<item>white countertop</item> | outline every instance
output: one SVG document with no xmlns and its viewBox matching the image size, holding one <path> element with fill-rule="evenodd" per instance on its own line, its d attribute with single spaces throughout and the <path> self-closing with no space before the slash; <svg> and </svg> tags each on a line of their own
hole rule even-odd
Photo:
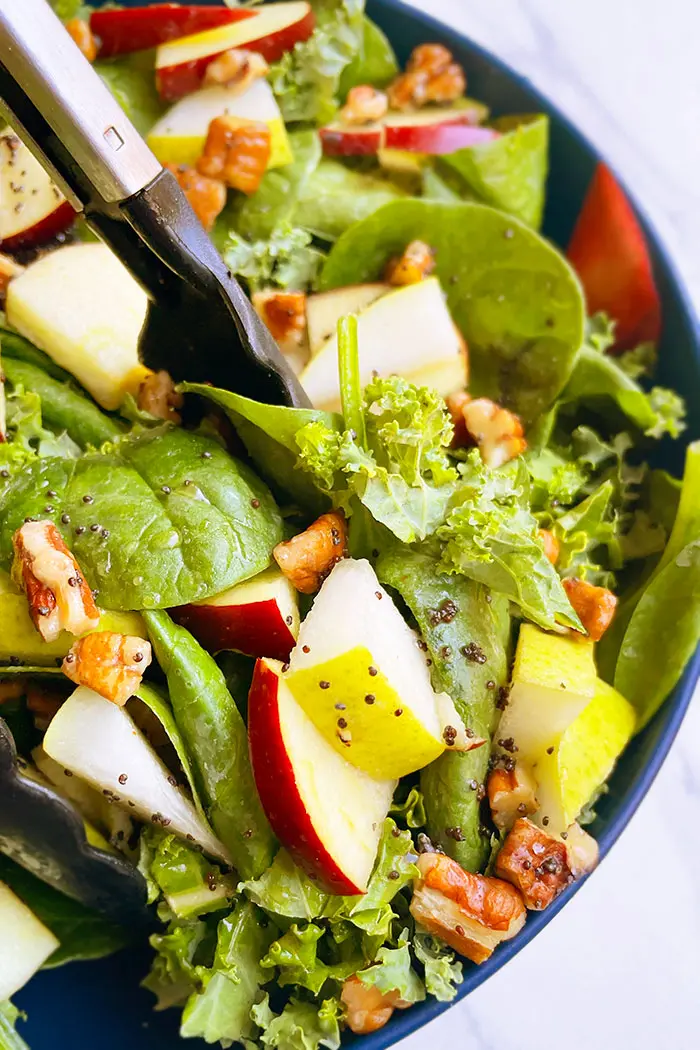
<svg viewBox="0 0 700 1050">
<path fill-rule="evenodd" d="M 700 1047 L 700 728 L 700 702 L 696 699 L 662 772 L 625 834 L 595 875 L 549 927 L 501 971 L 459 1005 L 401 1044 L 403 1050 L 420 1050 L 429 1045 L 471 1050 L 692 1050 Z M 670 249 L 700 311 L 700 4 L 695 0 L 410 0 L 414 5 L 449 22 L 495 52 L 551 96 L 599 146 L 637 194 Z"/>
</svg>

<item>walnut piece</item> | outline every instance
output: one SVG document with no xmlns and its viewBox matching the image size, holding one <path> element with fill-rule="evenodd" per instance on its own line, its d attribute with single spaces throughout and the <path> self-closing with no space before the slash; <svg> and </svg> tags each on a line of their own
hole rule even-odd
<svg viewBox="0 0 700 1050">
<path fill-rule="evenodd" d="M 306 295 L 301 292 L 288 292 L 276 290 L 269 290 L 254 293 L 252 299 L 254 307 L 285 355 L 295 355 L 304 344 L 306 333 Z"/>
<path fill-rule="evenodd" d="M 359 85 L 352 88 L 348 94 L 345 105 L 340 112 L 340 117 L 345 124 L 356 125 L 363 125 L 381 120 L 388 113 L 388 98 L 385 93 L 369 85 Z"/>
<path fill-rule="evenodd" d="M 488 959 L 498 944 L 515 936 L 525 923 L 526 911 L 520 895 L 510 884 L 499 879 L 467 872 L 456 862 L 443 854 L 423 853 L 417 860 L 420 876 L 416 882 L 410 908 L 413 918 L 429 932 L 445 941 L 449 946 L 475 963 L 482 963 Z"/>
<path fill-rule="evenodd" d="M 88 22 L 78 18 L 72 18 L 64 26 L 86 59 L 92 63 L 97 58 L 98 50 L 97 44 Z"/>
<path fill-rule="evenodd" d="M 381 1028 L 389 1021 L 395 1009 L 406 1009 L 412 1004 L 401 1001 L 397 991 L 382 993 L 376 986 L 367 985 L 356 976 L 352 976 L 343 983 L 341 999 L 346 1008 L 346 1022 L 351 1031 L 357 1034 L 368 1034 Z"/>
<path fill-rule="evenodd" d="M 487 789 L 492 818 L 498 828 L 504 830 L 510 829 L 518 818 L 535 813 L 539 807 L 536 796 L 536 785 L 533 777 L 523 762 L 516 761 L 513 770 L 499 767 L 493 769 L 488 778 Z"/>
<path fill-rule="evenodd" d="M 168 372 L 163 369 L 149 375 L 141 384 L 138 392 L 137 401 L 138 408 L 154 416 L 177 424 L 181 423 L 181 417 L 177 411 L 184 403 L 184 398 L 182 394 L 176 391 L 174 382 Z"/>
<path fill-rule="evenodd" d="M 59 531 L 51 521 L 26 522 L 13 536 L 14 559 L 13 576 L 26 592 L 33 623 L 46 642 L 54 641 L 64 629 L 78 636 L 96 628 L 99 622 L 99 613 L 90 589 L 75 558 L 67 547 Z"/>
<path fill-rule="evenodd" d="M 471 399 L 464 405 L 462 410 L 467 431 L 479 448 L 483 460 L 490 468 L 498 468 L 523 453 L 527 447 L 522 424 L 518 416 L 487 398 Z"/>
<path fill-rule="evenodd" d="M 151 662 L 152 656 L 150 643 L 141 638 L 108 631 L 98 631 L 76 641 L 64 659 L 62 669 L 65 675 L 77 685 L 86 686 L 121 708 L 140 686 L 144 672 Z"/>
<path fill-rule="evenodd" d="M 230 187 L 249 195 L 255 193 L 259 187 L 268 165 L 271 151 L 271 137 L 268 125 L 261 122 L 250 122 L 242 124 L 239 118 L 228 116 L 220 116 L 211 121 L 203 153 L 198 162 L 197 169 L 201 174 L 222 180 Z"/>
<path fill-rule="evenodd" d="M 419 283 L 431 274 L 435 268 L 435 255 L 433 249 L 423 241 L 415 240 L 408 244 L 401 258 L 391 259 L 386 268 L 385 279 L 393 286 L 405 286 Z"/>
<path fill-rule="evenodd" d="M 538 534 L 543 544 L 545 555 L 551 564 L 555 565 L 559 557 L 560 551 L 560 542 L 552 531 L 545 529 L 539 529 Z"/>
<path fill-rule="evenodd" d="M 466 93 L 466 78 L 462 67 L 454 61 L 452 53 L 440 44 L 424 44 L 414 50 L 408 62 L 406 72 L 395 79 L 388 89 L 389 102 L 393 109 L 405 110 L 419 108 L 429 102 L 444 104 L 454 102 Z"/>
<path fill-rule="evenodd" d="M 519 889 L 528 909 L 540 911 L 547 907 L 563 889 L 573 881 L 574 877 L 568 863 L 567 846 L 563 840 L 550 835 L 526 818 L 518 818 L 509 833 L 496 859 L 495 872 L 498 876 L 510 882 Z"/>
<path fill-rule="evenodd" d="M 605 588 L 599 587 L 577 578 L 567 578 L 563 580 L 563 585 L 572 606 L 578 615 L 590 638 L 596 642 L 600 640 L 614 619 L 618 600 L 613 592 Z"/>
<path fill-rule="evenodd" d="M 204 86 L 210 86 L 219 85 L 237 89 L 237 93 L 242 94 L 257 80 L 266 76 L 269 71 L 268 63 L 261 54 L 243 49 L 230 49 L 217 56 L 207 67 L 204 79 Z"/>
<path fill-rule="evenodd" d="M 227 197 L 227 190 L 223 181 L 203 175 L 194 168 L 184 165 L 166 164 L 165 167 L 172 172 L 198 218 L 207 231 L 211 230 L 216 219 L 225 206 Z"/>
<path fill-rule="evenodd" d="M 308 529 L 289 540 L 281 543 L 274 548 L 273 555 L 281 570 L 299 592 L 306 594 L 313 594 L 319 589 L 325 578 L 337 562 L 347 555 L 347 529 L 344 515 L 338 511 L 333 511 L 320 516 Z"/>
</svg>

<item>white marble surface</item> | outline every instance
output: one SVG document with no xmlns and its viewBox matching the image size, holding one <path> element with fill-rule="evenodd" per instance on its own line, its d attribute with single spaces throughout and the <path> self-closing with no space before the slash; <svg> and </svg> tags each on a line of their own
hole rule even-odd
<svg viewBox="0 0 700 1050">
<path fill-rule="evenodd" d="M 653 788 L 624 835 L 600 869 L 551 925 L 506 967 L 459 1005 L 402 1044 L 402 1050 L 419 1050 L 431 1044 L 468 1050 L 696 1050 L 700 1045 L 700 834 L 700 701 L 696 698 L 674 747 Z M 413 4 L 449 22 L 494 51 L 550 95 L 604 151 L 637 194 L 671 250 L 700 310 L 700 5 L 697 0 L 412 0 Z"/>
</svg>

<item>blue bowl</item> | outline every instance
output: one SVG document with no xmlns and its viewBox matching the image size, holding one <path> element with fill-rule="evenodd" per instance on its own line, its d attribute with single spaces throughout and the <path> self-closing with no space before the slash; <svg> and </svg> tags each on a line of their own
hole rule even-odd
<svg viewBox="0 0 700 1050">
<path fill-rule="evenodd" d="M 146 946 L 98 963 L 76 965 L 39 974 L 15 1000 L 30 1018 L 21 1031 L 33 1050 L 68 1050 L 97 1046 L 104 1050 L 175 1050 L 178 1041 L 178 1011 L 153 1014 L 152 997 L 137 986 L 149 967 L 151 953 Z M 552 122 L 550 190 L 544 232 L 559 245 L 566 245 L 600 154 L 543 95 L 493 55 L 428 16 L 408 8 L 397 0 L 369 0 L 367 11 L 389 36 L 403 62 L 415 46 L 426 41 L 442 41 L 453 51 L 467 71 L 470 94 L 490 105 L 495 115 L 533 111 L 548 113 Z M 657 716 L 625 752 L 610 783 L 610 790 L 598 807 L 598 818 L 591 830 L 599 841 L 602 857 L 612 848 L 651 786 L 675 738 L 700 675 L 699 651 L 676 689 Z M 659 238 L 641 211 L 636 208 L 651 247 L 655 274 L 664 305 L 664 330 L 660 356 L 660 381 L 685 393 L 689 414 L 688 441 L 700 437 L 700 329 L 681 281 Z M 498 949 L 481 968 L 467 963 L 458 1001 L 466 996 L 523 948 L 566 905 L 581 884 L 568 889 L 545 913 L 531 913 L 521 934 Z M 431 1000 L 399 1014 L 382 1030 L 361 1040 L 363 1050 L 381 1050 L 410 1034 L 449 1007 Z M 683 465 L 683 449 L 669 444 L 660 448 L 658 463 L 679 474 Z M 207 1044 L 189 1042 L 193 1049 Z"/>
</svg>

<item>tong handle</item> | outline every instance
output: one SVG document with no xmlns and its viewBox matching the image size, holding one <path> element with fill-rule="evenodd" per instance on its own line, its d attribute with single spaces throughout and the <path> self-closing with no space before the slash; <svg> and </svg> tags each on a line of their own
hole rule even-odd
<svg viewBox="0 0 700 1050">
<path fill-rule="evenodd" d="M 160 174 L 162 168 L 108 89 L 75 44 L 45 0 L 0 0 L 0 93 L 15 125 L 44 166 L 49 167 L 55 180 L 77 210 L 89 203 L 115 205 L 142 190 Z"/>
</svg>

